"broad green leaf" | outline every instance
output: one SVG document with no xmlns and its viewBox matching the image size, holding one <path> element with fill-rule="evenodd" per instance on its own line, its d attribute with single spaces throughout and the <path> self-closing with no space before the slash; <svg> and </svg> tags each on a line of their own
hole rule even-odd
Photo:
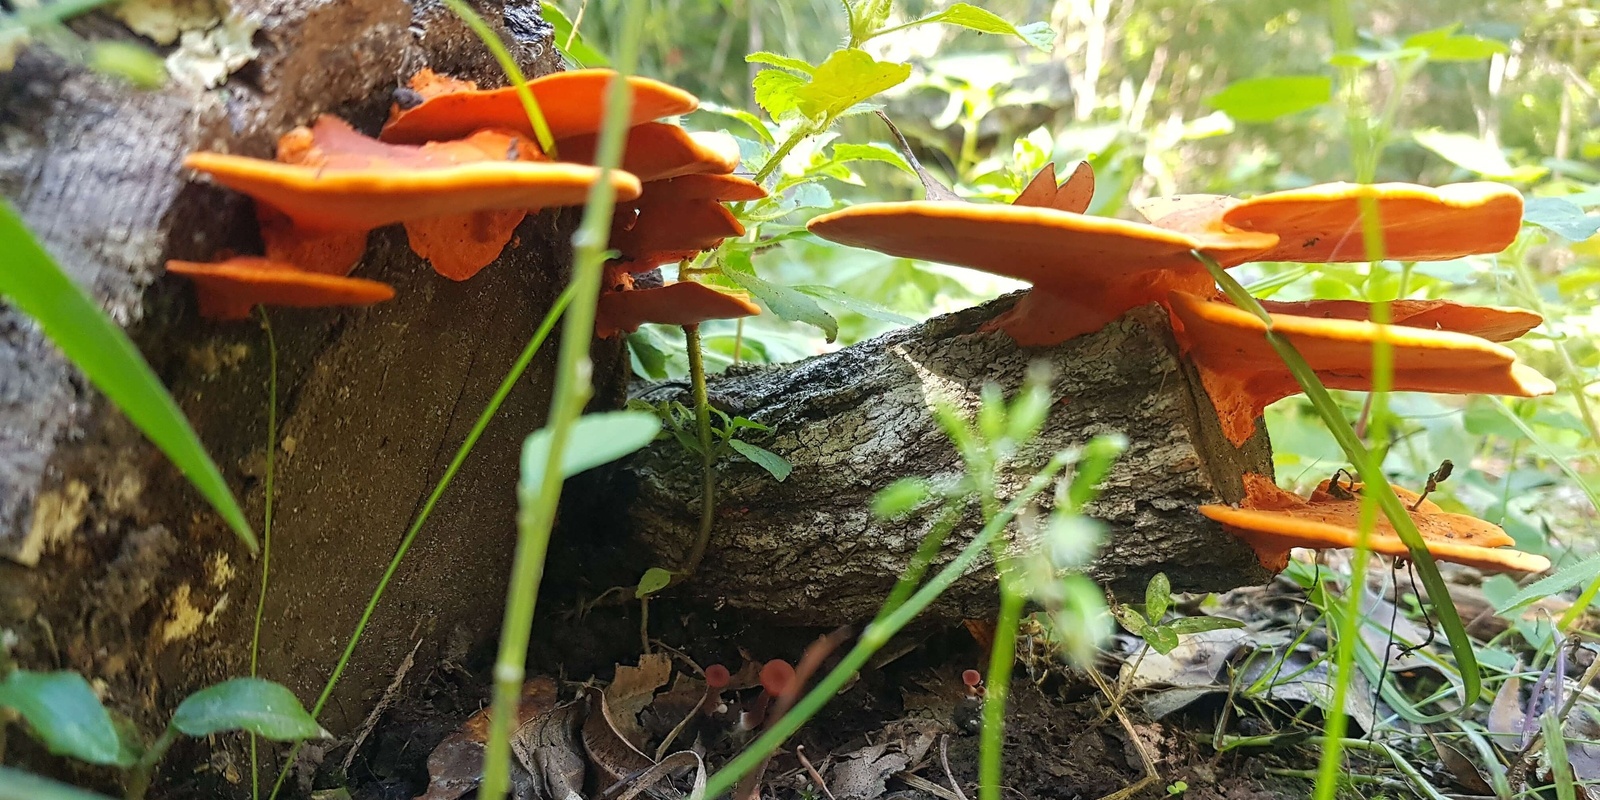
<svg viewBox="0 0 1600 800">
<path fill-rule="evenodd" d="M 559 51 L 576 64 L 584 68 L 611 67 L 610 61 L 603 53 L 591 45 L 580 35 L 573 36 L 573 23 L 552 1 L 541 4 L 543 17 L 553 27 L 553 40 Z"/>
<path fill-rule="evenodd" d="M 793 286 L 796 290 L 833 303 L 868 318 L 899 325 L 916 325 L 917 320 L 890 310 L 870 301 L 859 298 L 832 286 L 812 284 Z"/>
<path fill-rule="evenodd" d="M 936 23 L 955 25 L 984 33 L 1016 36 L 1033 48 L 1046 52 L 1052 50 L 1055 32 L 1043 21 L 1018 26 L 989 11 L 968 3 L 955 3 L 946 10 L 918 19 L 915 24 Z"/>
<path fill-rule="evenodd" d="M 1583 241 L 1600 232 L 1600 215 L 1587 215 L 1581 207 L 1563 198 L 1527 198 L 1524 208 L 1524 222 L 1544 228 L 1572 241 Z"/>
<path fill-rule="evenodd" d="M 1130 606 L 1126 605 L 1120 605 L 1115 608 L 1113 612 L 1119 623 L 1131 634 L 1143 636 L 1150 626 L 1144 616 Z"/>
<path fill-rule="evenodd" d="M 1330 77 L 1302 75 L 1256 78 L 1236 81 L 1204 102 L 1240 122 L 1266 122 L 1284 116 L 1309 110 L 1327 103 L 1332 97 L 1333 82 Z"/>
<path fill-rule="evenodd" d="M 932 487 L 923 478 L 905 477 L 896 480 L 875 494 L 872 503 L 872 511 L 878 518 L 891 519 L 903 517 L 926 501 L 932 494 Z"/>
<path fill-rule="evenodd" d="M 854 161 L 876 161 L 890 164 L 912 175 L 917 174 L 900 153 L 888 147 L 878 144 L 865 144 L 837 143 L 832 146 L 833 160 L 840 163 L 846 163 Z"/>
<path fill-rule="evenodd" d="M 0 685 L 0 708 L 9 708 L 21 716 L 32 732 L 52 753 L 99 765 L 131 766 L 133 761 L 123 747 L 112 719 L 87 681 L 78 673 L 66 671 L 46 672 L 15 670 Z"/>
<path fill-rule="evenodd" d="M 641 577 L 635 589 L 635 599 L 643 599 L 663 590 L 671 583 L 673 573 L 668 570 L 657 567 L 648 568 Z"/>
<path fill-rule="evenodd" d="M 754 98 L 758 106 L 765 110 L 772 119 L 778 120 L 798 111 L 797 91 L 806 84 L 808 79 L 780 69 L 766 69 L 757 74 L 753 81 Z"/>
<path fill-rule="evenodd" d="M 169 457 L 182 473 L 209 502 L 252 553 L 256 551 L 256 536 L 216 465 L 207 454 L 192 427 L 130 339 L 77 284 L 72 281 L 34 239 L 10 204 L 0 199 L 0 295 L 35 320 L 50 339 L 139 429 Z"/>
<path fill-rule="evenodd" d="M 1542 167 L 1534 166 L 1514 167 L 1498 147 L 1471 134 L 1430 129 L 1413 131 L 1413 138 L 1418 144 L 1457 166 L 1490 178 L 1526 182 L 1538 179 L 1548 171 Z"/>
<path fill-rule="evenodd" d="M 62 783 L 15 768 L 0 766 L 0 800 L 112 800 L 109 797 Z"/>
<path fill-rule="evenodd" d="M 1168 654 L 1178 646 L 1179 640 L 1176 632 L 1169 627 L 1152 625 L 1143 631 L 1142 636 L 1152 649 L 1163 655 Z"/>
<path fill-rule="evenodd" d="M 756 115 L 744 110 L 709 101 L 702 101 L 698 110 L 727 117 L 739 121 L 756 134 L 760 141 L 769 146 L 776 144 L 772 134 Z M 741 146 L 741 157 L 745 159 L 744 147 Z"/>
<path fill-rule="evenodd" d="M 808 75 L 814 74 L 816 68 L 804 60 L 765 51 L 759 51 L 747 55 L 745 59 L 747 63 L 758 63 L 795 71 Z"/>
<path fill-rule="evenodd" d="M 833 342 L 838 336 L 838 323 L 834 317 L 821 308 L 813 298 L 793 288 L 767 282 L 751 274 L 730 271 L 724 273 L 727 277 L 761 301 L 778 317 L 787 321 L 801 322 L 812 325 L 822 330 L 828 342 Z"/>
<path fill-rule="evenodd" d="M 784 481 L 792 472 L 792 464 L 782 457 L 763 448 L 741 440 L 735 439 L 728 442 L 729 446 L 734 450 L 769 473 L 778 482 Z"/>
<path fill-rule="evenodd" d="M 794 89 L 794 96 L 799 112 L 813 120 L 830 121 L 857 104 L 905 81 L 911 73 L 911 65 L 877 61 L 862 50 L 847 49 L 836 51 L 819 65 L 810 81 Z"/>
<path fill-rule="evenodd" d="M 1158 572 L 1147 584 L 1145 603 L 1145 615 L 1152 624 L 1159 624 L 1170 606 L 1171 600 L 1171 589 L 1169 580 L 1164 572 Z"/>
<path fill-rule="evenodd" d="M 653 380 L 664 380 L 668 377 L 667 368 L 667 354 L 655 346 L 651 341 L 649 336 L 637 332 L 628 336 L 627 340 L 631 354 L 635 363 L 635 370 L 643 377 Z"/>
<path fill-rule="evenodd" d="M 1240 620 L 1211 616 L 1199 616 L 1176 619 L 1166 626 L 1178 635 L 1186 635 L 1203 632 L 1218 630 L 1243 628 L 1246 624 Z"/>
<path fill-rule="evenodd" d="M 1449 26 L 1413 35 L 1404 41 L 1403 47 L 1424 51 L 1430 61 L 1474 61 L 1487 59 L 1494 55 L 1509 52 L 1505 43 L 1480 36 L 1456 33 L 1460 23 L 1456 23 Z"/>
<path fill-rule="evenodd" d="M 635 411 L 617 411 L 583 415 L 577 422 L 570 435 L 569 441 L 562 454 L 561 474 L 564 479 L 630 454 L 648 445 L 661 430 L 660 418 L 652 414 Z M 542 484 L 544 471 L 549 457 L 550 433 L 549 428 L 541 428 L 524 441 L 520 487 L 525 491 L 537 492 Z"/>
<path fill-rule="evenodd" d="M 329 737 L 328 733 L 322 729 L 290 690 L 279 684 L 261 678 L 241 677 L 222 682 L 194 693 L 184 700 L 173 714 L 172 727 L 189 736 L 200 737 L 228 731 L 243 731 L 276 741 L 291 741 Z"/>
<path fill-rule="evenodd" d="M 883 28 L 889 20 L 894 0 L 858 0 L 853 3 L 846 2 L 846 7 L 849 13 L 852 40 L 857 43 L 866 41 Z"/>
</svg>

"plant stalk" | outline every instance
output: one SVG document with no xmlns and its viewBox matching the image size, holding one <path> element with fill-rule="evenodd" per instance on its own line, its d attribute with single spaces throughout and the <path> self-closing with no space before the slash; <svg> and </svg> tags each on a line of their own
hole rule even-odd
<svg viewBox="0 0 1600 800">
<path fill-rule="evenodd" d="M 696 423 L 702 458 L 702 488 L 700 525 L 695 542 L 682 570 L 673 576 L 673 583 L 680 583 L 689 579 L 696 573 L 707 551 L 715 515 L 715 466 L 717 454 L 713 446 L 710 412 L 701 338 L 698 324 L 684 327 Z"/>
<path fill-rule="evenodd" d="M 278 373 L 277 350 L 268 312 L 264 306 L 257 306 L 265 336 L 269 360 L 267 424 L 267 438 L 265 462 L 263 517 L 261 550 L 262 556 L 261 576 L 250 650 L 250 676 L 257 677 L 258 671 L 261 632 L 263 624 L 265 603 L 269 582 L 275 484 L 275 454 L 277 446 L 277 421 Z M 252 732 L 249 737 L 250 747 L 251 793 L 253 800 L 259 798 L 260 786 L 259 775 L 258 736 Z"/>
</svg>

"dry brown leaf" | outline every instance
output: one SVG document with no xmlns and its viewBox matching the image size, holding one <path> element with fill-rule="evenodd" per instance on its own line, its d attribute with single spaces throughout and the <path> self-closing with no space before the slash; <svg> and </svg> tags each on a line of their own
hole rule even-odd
<svg viewBox="0 0 1600 800">
<path fill-rule="evenodd" d="M 642 750 L 647 743 L 647 735 L 639 723 L 639 713 L 653 702 L 656 692 L 668 682 L 672 674 L 671 660 L 665 652 L 642 655 L 637 667 L 617 665 L 614 680 L 604 690 L 605 706 L 614 731 L 635 748 Z"/>
</svg>

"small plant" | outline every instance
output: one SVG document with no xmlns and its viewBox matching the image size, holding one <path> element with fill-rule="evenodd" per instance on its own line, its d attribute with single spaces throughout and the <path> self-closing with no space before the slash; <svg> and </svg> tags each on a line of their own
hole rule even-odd
<svg viewBox="0 0 1600 800">
<path fill-rule="evenodd" d="M 204 737 L 236 730 L 280 742 L 329 737 L 288 689 L 276 683 L 253 677 L 231 679 L 193 693 L 178 706 L 165 730 L 151 742 L 127 720 L 110 714 L 84 676 L 71 671 L 37 672 L 19 669 L 11 672 L 0 684 L 0 709 L 12 710 L 25 722 L 30 733 L 52 752 L 91 764 L 115 767 L 126 771 L 126 799 L 143 799 L 156 766 L 180 736 Z"/>
<path fill-rule="evenodd" d="M 1185 781 L 1179 780 L 1170 784 L 1165 788 L 1168 795 L 1173 797 L 1180 796 L 1188 790 L 1188 785 Z"/>
<path fill-rule="evenodd" d="M 1165 656 L 1178 646 L 1180 636 L 1209 631 L 1245 627 L 1243 622 L 1222 617 L 1208 616 L 1180 617 L 1167 622 L 1162 622 L 1173 605 L 1170 583 L 1166 575 L 1158 572 L 1147 584 L 1145 600 L 1141 610 L 1133 605 L 1117 605 L 1112 610 L 1119 624 L 1130 633 L 1143 639 L 1149 648 Z"/>
</svg>

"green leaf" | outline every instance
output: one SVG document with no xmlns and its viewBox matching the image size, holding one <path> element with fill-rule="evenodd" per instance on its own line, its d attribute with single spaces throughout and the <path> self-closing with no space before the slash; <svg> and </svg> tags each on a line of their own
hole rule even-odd
<svg viewBox="0 0 1600 800">
<path fill-rule="evenodd" d="M 1257 78 L 1236 81 L 1204 102 L 1240 122 L 1265 122 L 1318 107 L 1328 102 L 1332 97 L 1333 84 L 1330 77 L 1306 75 Z"/>
<path fill-rule="evenodd" d="M 1505 43 L 1480 36 L 1456 34 L 1459 22 L 1445 27 L 1413 35 L 1404 41 L 1403 48 L 1425 51 L 1431 61 L 1474 61 L 1488 59 L 1494 55 L 1508 52 L 1509 48 Z"/>
<path fill-rule="evenodd" d="M 940 23 L 958 26 L 985 33 L 1016 36 L 1032 47 L 1041 51 L 1048 52 L 1053 48 L 1054 32 L 1044 21 L 1017 26 L 991 12 L 968 3 L 955 3 L 946 10 L 921 18 L 912 24 Z"/>
<path fill-rule="evenodd" d="M 822 330 L 828 342 L 833 342 L 838 334 L 837 320 L 820 307 L 813 298 L 790 287 L 769 283 L 750 274 L 730 271 L 724 273 L 728 278 L 757 298 L 781 319 L 809 324 Z"/>
<path fill-rule="evenodd" d="M 1592 216 L 1586 214 L 1581 207 L 1563 198 L 1527 198 L 1524 208 L 1524 222 L 1544 228 L 1572 241 L 1583 241 L 1600 232 L 1600 215 Z"/>
<path fill-rule="evenodd" d="M 580 35 L 574 37 L 572 21 L 553 2 L 541 3 L 543 17 L 553 27 L 553 40 L 560 52 L 579 66 L 587 68 L 610 67 L 610 61 L 602 52 L 592 46 Z"/>
<path fill-rule="evenodd" d="M 668 357 L 666 353 L 654 345 L 649 336 L 637 332 L 626 337 L 630 351 L 637 365 L 636 369 L 643 377 L 653 380 L 665 380 L 668 376 L 667 369 Z"/>
<path fill-rule="evenodd" d="M 642 575 L 635 589 L 635 599 L 643 599 L 659 592 L 667 587 L 671 582 L 673 575 L 671 571 L 657 567 L 651 567 Z"/>
<path fill-rule="evenodd" d="M 776 143 L 772 134 L 756 115 L 744 110 L 714 102 L 702 100 L 699 106 L 699 110 L 737 120 L 754 132 L 761 142 L 769 146 Z M 744 148 L 740 147 L 742 158 Z"/>
<path fill-rule="evenodd" d="M 866 144 L 837 143 L 832 146 L 833 161 L 840 163 L 846 163 L 856 161 L 875 161 L 890 164 L 914 176 L 916 173 L 900 153 L 883 145 L 870 143 Z"/>
<path fill-rule="evenodd" d="M 168 78 L 165 62 L 161 57 L 139 45 L 126 42 L 103 41 L 94 43 L 90 46 L 86 64 L 95 71 L 124 79 L 137 88 L 149 90 L 163 87 Z"/>
<path fill-rule="evenodd" d="M 133 762 L 123 748 L 113 721 L 89 683 L 78 673 L 66 671 L 46 672 L 15 670 L 0 685 L 0 707 L 12 709 L 24 719 L 32 732 L 52 753 L 99 765 L 131 766 Z"/>
<path fill-rule="evenodd" d="M 1504 616 L 1528 604 L 1566 591 L 1581 584 L 1585 584 L 1600 575 L 1600 554 L 1596 554 L 1574 563 L 1565 566 L 1554 573 L 1530 584 L 1502 603 L 1496 605 L 1495 611 L 1497 615 Z"/>
<path fill-rule="evenodd" d="M 1245 628 L 1245 623 L 1239 620 L 1212 616 L 1180 617 L 1166 626 L 1176 634 L 1184 635 L 1217 630 Z"/>
<path fill-rule="evenodd" d="M 329 737 L 290 690 L 281 685 L 261 678 L 241 677 L 222 682 L 194 693 L 184 700 L 175 711 L 171 726 L 188 736 L 201 737 L 228 731 L 245 731 L 277 742 Z"/>
<path fill-rule="evenodd" d="M 853 4 L 847 2 L 846 7 L 849 12 L 850 19 L 851 35 L 854 42 L 863 42 L 870 38 L 885 26 L 892 10 L 893 0 L 859 0 Z"/>
<path fill-rule="evenodd" d="M 1143 631 L 1142 636 L 1152 649 L 1163 655 L 1168 654 L 1178 646 L 1179 640 L 1175 631 L 1168 626 L 1150 626 Z"/>
<path fill-rule="evenodd" d="M 1171 589 L 1169 580 L 1163 572 L 1158 572 L 1147 584 L 1145 603 L 1145 615 L 1152 624 L 1159 623 L 1166 613 L 1171 603 Z"/>
<path fill-rule="evenodd" d="M 804 293 L 834 303 L 848 310 L 868 318 L 899 325 L 916 325 L 918 320 L 895 312 L 870 301 L 859 298 L 832 286 L 814 285 L 797 285 L 791 288 Z"/>
<path fill-rule="evenodd" d="M 1143 636 L 1146 630 L 1150 627 L 1144 616 L 1130 606 L 1126 605 L 1119 605 L 1114 610 L 1114 615 L 1122 626 L 1131 634 Z"/>
<path fill-rule="evenodd" d="M 1563 726 L 1563 722 L 1556 709 L 1548 709 L 1540 715 L 1540 720 L 1549 767 L 1556 790 L 1556 800 L 1576 800 L 1577 793 Z"/>
<path fill-rule="evenodd" d="M 731 448 L 763 469 L 779 482 L 784 481 L 792 472 L 792 464 L 782 457 L 756 445 L 735 438 L 728 443 Z"/>
<path fill-rule="evenodd" d="M 661 430 L 661 420 L 656 415 L 637 411 L 618 411 L 584 415 L 578 420 L 562 453 L 561 477 L 565 479 L 630 454 L 648 445 Z M 544 471 L 549 458 L 550 430 L 542 427 L 525 440 L 522 453 L 521 487 L 523 491 L 537 492 L 542 484 Z"/>
<path fill-rule="evenodd" d="M 800 113 L 814 120 L 828 122 L 857 104 L 905 81 L 911 74 L 911 65 L 877 61 L 862 50 L 847 49 L 835 51 L 819 65 L 810 81 L 794 89 L 796 105 Z"/>
<path fill-rule="evenodd" d="M 931 486 L 923 479 L 911 477 L 905 477 L 896 480 L 875 494 L 872 503 L 872 512 L 878 517 L 884 519 L 894 519 L 903 517 L 926 501 L 932 494 Z"/>
<path fill-rule="evenodd" d="M 799 72 L 809 76 L 815 73 L 816 68 L 804 60 L 765 51 L 757 51 L 746 56 L 746 62 L 762 64 Z"/>
<path fill-rule="evenodd" d="M 1457 166 L 1489 178 L 1525 182 L 1536 180 L 1549 171 L 1539 166 L 1513 166 L 1498 147 L 1471 134 L 1433 129 L 1413 131 L 1413 138 L 1418 144 Z"/>
<path fill-rule="evenodd" d="M 155 443 L 212 505 L 252 553 L 256 552 L 256 537 L 215 463 L 210 459 L 192 427 L 128 336 L 70 279 L 36 241 L 10 204 L 0 199 L 0 295 L 34 319 L 45 333 L 103 394 Z"/>
<path fill-rule="evenodd" d="M 754 98 L 758 106 L 765 110 L 772 119 L 779 120 L 798 111 L 798 91 L 808 83 L 806 78 L 779 69 L 768 69 L 760 72 L 753 80 Z"/>
<path fill-rule="evenodd" d="M 111 800 L 107 796 L 81 789 L 18 769 L 0 766 L 0 800 Z"/>
</svg>

